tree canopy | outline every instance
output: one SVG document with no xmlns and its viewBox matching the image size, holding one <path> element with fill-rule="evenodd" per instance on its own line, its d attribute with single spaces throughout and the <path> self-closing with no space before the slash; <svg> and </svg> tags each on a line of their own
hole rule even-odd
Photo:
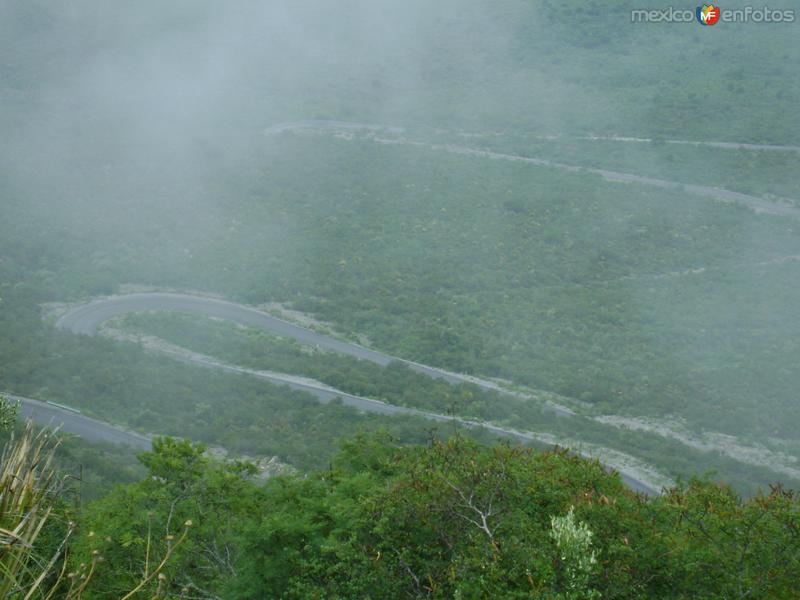
<svg viewBox="0 0 800 600">
<path fill-rule="evenodd" d="M 631 491 L 601 465 L 558 450 L 543 452 L 509 444 L 483 445 L 460 436 L 419 446 L 400 445 L 386 433 L 360 435 L 345 441 L 329 468 L 308 474 L 274 477 L 262 485 L 251 466 L 240 462 L 222 462 L 204 455 L 204 447 L 166 438 L 140 458 L 151 474 L 141 482 L 123 486 L 86 508 L 82 525 L 96 534 L 83 540 L 75 556 L 97 549 L 105 560 L 92 585 L 93 597 L 109 599 L 141 578 L 143 553 L 162 557 L 187 520 L 194 524 L 164 570 L 163 594 L 232 598 L 796 598 L 800 576 L 800 502 L 794 493 L 775 487 L 770 492 L 745 501 L 725 486 L 697 479 L 652 498 Z"/>
</svg>

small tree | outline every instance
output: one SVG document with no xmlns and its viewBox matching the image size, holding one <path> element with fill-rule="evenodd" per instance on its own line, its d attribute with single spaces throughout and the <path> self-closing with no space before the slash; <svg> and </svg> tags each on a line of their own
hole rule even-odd
<svg viewBox="0 0 800 600">
<path fill-rule="evenodd" d="M 563 591 L 558 597 L 572 600 L 595 599 L 600 597 L 600 593 L 590 588 L 590 580 L 597 562 L 596 552 L 591 547 L 593 534 L 586 523 L 576 523 L 574 515 L 574 507 L 571 507 L 566 516 L 551 516 L 551 523 L 550 538 L 556 543 L 561 573 L 561 587 Z"/>
</svg>

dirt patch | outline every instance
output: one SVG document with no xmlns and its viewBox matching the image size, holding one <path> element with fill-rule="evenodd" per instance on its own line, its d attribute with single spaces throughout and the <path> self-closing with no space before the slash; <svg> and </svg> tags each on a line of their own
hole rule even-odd
<svg viewBox="0 0 800 600">
<path fill-rule="evenodd" d="M 616 415 L 595 416 L 597 422 L 624 429 L 654 433 L 662 437 L 675 440 L 695 449 L 711 452 L 717 452 L 743 463 L 755 466 L 768 468 L 777 472 L 800 480 L 800 460 L 796 457 L 782 452 L 774 451 L 760 444 L 744 444 L 734 436 L 717 432 L 705 432 L 698 434 L 690 431 L 681 420 L 625 417 Z"/>
</svg>

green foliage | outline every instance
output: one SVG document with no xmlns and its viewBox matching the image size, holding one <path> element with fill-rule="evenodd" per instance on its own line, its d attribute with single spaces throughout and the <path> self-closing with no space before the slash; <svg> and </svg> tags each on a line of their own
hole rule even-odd
<svg viewBox="0 0 800 600">
<path fill-rule="evenodd" d="M 456 385 L 415 372 L 400 362 L 394 362 L 385 367 L 369 362 L 311 347 L 252 328 L 241 327 L 224 321 L 177 313 L 128 314 L 121 322 L 125 330 L 157 337 L 182 347 L 214 357 L 230 364 L 309 377 L 351 394 L 382 400 L 393 404 L 426 409 L 443 414 L 454 413 L 461 416 L 486 420 L 503 421 L 513 415 L 523 415 L 522 424 L 552 422 L 556 418 L 545 413 L 537 403 L 512 398 L 469 384 Z"/>
<path fill-rule="evenodd" d="M 579 136 L 545 139 L 536 133 L 510 132 L 501 138 L 493 137 L 481 138 L 481 147 L 493 151 L 586 167 L 606 169 L 683 183 L 718 187 L 766 198 L 777 196 L 790 203 L 800 201 L 800 183 L 793 175 L 800 162 L 800 153 L 791 151 L 776 151 L 741 148 L 722 149 L 703 145 L 667 143 L 663 137 L 653 136 L 650 142 L 606 139 L 589 139 Z M 463 145 L 464 140 L 456 136 L 440 134 L 431 138 L 436 143 L 454 143 Z M 527 203 L 516 197 L 515 201 L 527 207 Z"/>
<path fill-rule="evenodd" d="M 94 499 L 108 492 L 114 485 L 122 483 L 132 483 L 142 478 L 146 471 L 136 458 L 136 451 L 129 447 L 106 443 L 88 442 L 79 437 L 59 432 L 58 442 L 53 458 L 54 469 L 62 475 L 64 480 L 61 496 L 67 505 L 78 507 L 85 501 Z M 13 428 L 8 431 L 0 431 L 0 445 L 6 445 L 25 431 L 26 424 L 19 420 Z M 48 429 L 35 425 L 36 431 Z"/>
<path fill-rule="evenodd" d="M 598 465 L 558 454 L 540 454 L 505 446 L 482 448 L 458 440 L 421 449 L 395 449 L 385 439 L 378 450 L 371 441 L 358 440 L 344 449 L 344 462 L 335 461 L 333 470 L 302 482 L 274 481 L 265 490 L 280 516 L 267 515 L 251 536 L 241 577 L 250 584 L 242 589 L 242 597 L 317 597 L 550 598 L 561 593 L 578 597 L 642 598 L 731 597 L 736 589 L 763 597 L 791 597 L 798 568 L 797 556 L 797 498 L 776 492 L 745 504 L 726 490 L 698 481 L 689 489 L 651 502 L 627 493 L 616 478 L 606 475 Z M 566 547 L 552 542 L 553 523 L 572 505 L 583 523 L 573 529 L 576 549 L 570 557 L 586 567 L 571 579 L 562 559 Z M 675 495 L 693 502 L 676 510 Z M 595 534 L 591 539 L 597 550 L 588 550 L 588 528 Z M 710 511 L 723 511 L 713 522 L 705 518 Z M 779 522 L 786 530 L 775 539 Z M 274 560 L 287 561 L 272 569 Z M 717 562 L 726 553 L 731 560 Z M 707 574 L 709 564 L 719 565 Z M 770 551 L 763 545 L 777 543 Z"/>
<path fill-rule="evenodd" d="M 596 553 L 591 549 L 592 532 L 585 523 L 575 523 L 574 507 L 570 507 L 569 512 L 564 516 L 552 516 L 550 536 L 557 546 L 559 555 L 559 562 L 562 572 L 564 591 L 562 595 L 567 599 L 585 599 L 599 598 L 599 593 L 589 587 L 589 582 L 597 561 Z"/>
<path fill-rule="evenodd" d="M 10 430 L 16 421 L 18 406 L 10 401 L 0 393 L 0 433 Z"/>
<path fill-rule="evenodd" d="M 417 442 L 426 440 L 432 423 L 418 417 L 385 417 L 364 414 L 336 403 L 321 405 L 310 395 L 253 379 L 185 365 L 150 355 L 134 345 L 99 339 L 83 338 L 51 330 L 50 326 L 42 322 L 36 302 L 41 299 L 28 290 L 18 290 L 5 298 L 7 311 L 0 311 L 0 326 L 8 335 L 0 338 L 0 385 L 17 393 L 44 400 L 54 400 L 79 408 L 86 414 L 155 434 L 182 436 L 253 456 L 277 456 L 299 468 L 317 468 L 326 465 L 340 437 L 354 434 L 360 429 L 388 428 L 404 441 Z M 81 461 L 99 477 L 114 476 L 114 469 L 103 463 L 103 457 L 89 458 L 88 446 L 74 452 L 76 460 L 65 460 L 64 466 L 77 476 Z M 115 450 L 126 466 L 117 472 L 130 474 L 131 461 Z M 84 489 L 84 498 L 96 495 L 88 484 Z"/>
<path fill-rule="evenodd" d="M 246 598 L 541 598 L 794 598 L 800 574 L 800 497 L 779 487 L 745 502 L 726 487 L 696 480 L 654 499 L 634 494 L 598 464 L 562 452 L 540 452 L 507 445 L 481 446 L 462 437 L 405 447 L 383 432 L 347 440 L 328 469 L 301 476 L 276 477 L 262 486 L 251 463 L 211 459 L 203 446 L 168 438 L 159 440 L 140 459 L 150 473 L 140 482 L 121 486 L 81 510 L 62 571 L 63 544 L 54 530 L 38 540 L 35 534 L 50 515 L 67 515 L 48 485 L 53 476 L 34 477 L 30 468 L 14 469 L 18 461 L 39 469 L 38 446 L 5 451 L 2 468 L 22 474 L 22 494 L 1 477 L 3 536 L 15 535 L 26 541 L 0 553 L 9 597 L 35 583 L 63 598 L 207 597 Z M 21 514 L 29 514 L 17 528 L 5 524 Z M 25 509 L 16 512 L 14 498 L 24 499 Z M 35 555 L 46 559 L 30 570 Z"/>
<path fill-rule="evenodd" d="M 796 155 L 671 145 L 673 138 L 798 144 L 800 134 L 799 44 L 794 25 L 631 25 L 632 1 L 562 0 L 476 2 L 411 0 L 387 16 L 402 42 L 351 46 L 366 3 L 286 5 L 288 21 L 302 23 L 314 12 L 332 41 L 287 77 L 284 56 L 300 56 L 282 31 L 258 31 L 258 39 L 284 40 L 277 53 L 250 46 L 234 67 L 203 72 L 192 81 L 214 80 L 214 102 L 176 119 L 191 103 L 147 96 L 151 74 L 193 73 L 191 57 L 211 66 L 234 55 L 197 32 L 237 30 L 251 14 L 207 2 L 177 3 L 156 11 L 138 2 L 98 19 L 88 4 L 9 0 L 0 20 L 0 388 L 81 407 L 86 413 L 159 434 L 178 435 L 319 470 L 305 478 L 280 478 L 259 489 L 243 465 L 218 463 L 187 443 L 163 441 L 143 461 L 154 477 L 113 490 L 86 514 L 86 523 L 109 532 L 80 547 L 87 552 L 106 547 L 113 570 L 100 575 L 98 595 L 117 598 L 140 585 L 142 594 L 220 593 L 243 597 L 553 597 L 565 587 L 550 522 L 574 506 L 576 519 L 590 530 L 597 563 L 587 585 L 607 597 L 797 597 L 797 496 L 780 488 L 744 501 L 727 487 L 696 480 L 652 502 L 633 496 L 595 463 L 503 446 L 486 449 L 458 439 L 411 450 L 398 444 L 428 441 L 428 424 L 418 419 L 368 416 L 275 386 L 164 361 L 127 344 L 62 334 L 42 320 L 41 304 L 112 293 L 125 283 L 211 291 L 248 302 L 284 301 L 396 355 L 482 376 L 499 377 L 573 398 L 587 412 L 685 418 L 693 429 L 740 435 L 787 455 L 798 456 L 798 242 L 796 222 L 670 191 L 607 182 L 583 172 L 565 172 L 365 139 L 292 134 L 263 138 L 257 131 L 269 122 L 308 116 L 398 121 L 424 141 L 474 140 L 476 146 L 765 194 L 798 196 Z M 531 408 L 465 387 L 446 389 L 392 366 L 382 371 L 327 356 L 307 365 L 293 349 L 273 345 L 267 358 L 354 391 L 424 408 L 459 405 L 469 414 L 613 445 L 685 475 L 712 467 L 748 492 L 775 474 L 659 437 L 602 427 L 585 419 L 551 421 Z M 75 442 L 61 454 L 64 464 L 92 463 L 94 489 L 138 476 L 119 451 L 108 461 Z M 326 471 L 338 438 L 385 425 L 399 442 L 364 437 L 350 444 Z M 653 145 L 635 146 L 575 139 L 593 133 L 653 138 Z M 172 539 L 189 519 L 197 522 L 178 547 Z M 533 143 L 533 135 L 566 134 L 559 142 Z M 156 48 L 158 69 L 138 68 Z M 177 562 L 161 571 L 153 561 L 167 556 Z M 42 529 L 48 551 L 61 540 Z M 242 354 L 259 366 L 253 345 Z M 219 529 L 206 515 L 224 515 Z"/>
<path fill-rule="evenodd" d="M 653 417 L 681 415 L 691 428 L 744 436 L 790 456 L 798 455 L 797 368 L 798 240 L 794 222 L 674 192 L 604 182 L 595 177 L 410 147 L 378 145 L 371 139 L 346 139 L 291 133 L 265 138 L 257 132 L 269 122 L 310 116 L 395 121 L 412 127 L 407 137 L 479 146 L 762 194 L 797 195 L 797 155 L 657 143 L 674 138 L 786 143 L 800 140 L 800 84 L 790 69 L 800 58 L 792 25 L 717 27 L 630 24 L 632 2 L 503 0 L 495 3 L 413 2 L 403 12 L 432 16 L 415 20 L 413 32 L 431 43 L 403 44 L 415 69 L 399 69 L 396 54 L 371 56 L 372 68 L 353 68 L 345 78 L 321 65 L 307 65 L 308 89 L 283 76 L 284 66 L 254 51 L 244 59 L 248 93 L 224 100 L 212 121 L 170 137 L 177 144 L 163 149 L 158 138 L 121 128 L 131 106 L 61 103 L 73 90 L 51 93 L 66 81 L 83 81 L 88 56 L 128 57 L 134 65 L 149 48 L 178 43 L 191 58 L 203 48 L 181 44 L 196 23 L 220 23 L 209 3 L 151 13 L 133 4 L 125 11 L 147 36 L 131 36 L 125 17 L 87 31 L 86 7 L 14 0 L 0 21 L 2 126 L 0 177 L 0 388 L 78 406 L 89 414 L 160 434 L 180 435 L 256 454 L 277 454 L 301 467 L 324 467 L 340 435 L 383 424 L 408 441 L 424 439 L 425 423 L 357 415 L 277 388 L 167 364 L 121 344 L 60 334 L 41 322 L 40 304 L 111 293 L 123 282 L 209 291 L 253 303 L 281 301 L 335 323 L 342 332 L 366 336 L 374 346 L 418 361 L 484 376 L 504 378 L 586 402 L 590 411 Z M 444 391 L 390 368 L 381 373 L 329 361 L 326 376 L 349 388 L 428 408 L 462 404 L 470 414 L 563 433 L 563 425 L 465 388 Z M 711 468 L 746 491 L 776 475 L 663 439 L 580 424 L 566 433 L 629 448 L 683 476 Z M 652 146 L 573 140 L 592 133 L 654 138 Z M 716 68 L 685 68 L 706 56 L 725 57 Z M 534 142 L 535 135 L 566 134 L 560 141 Z M 53 100 L 48 120 L 35 112 Z"/>
<path fill-rule="evenodd" d="M 140 588 L 142 594 L 153 594 L 156 590 L 175 598 L 186 588 L 194 594 L 216 589 L 224 579 L 231 576 L 237 555 L 230 545 L 242 526 L 242 519 L 255 513 L 258 488 L 247 480 L 256 472 L 253 465 L 241 462 L 219 462 L 207 457 L 203 446 L 168 438 L 155 440 L 152 451 L 141 455 L 141 461 L 149 469 L 149 476 L 140 483 L 119 487 L 89 506 L 82 523 L 83 531 L 93 531 L 92 536 L 84 536 L 76 548 L 77 556 L 97 550 L 104 558 L 103 568 L 96 571 L 89 598 L 117 598 L 138 585 L 169 555 L 169 560 L 159 573 L 161 577 L 152 577 Z"/>
<path fill-rule="evenodd" d="M 743 465 L 732 459 L 712 453 L 693 450 L 650 434 L 620 430 L 610 433 L 593 421 L 581 417 L 559 418 L 536 402 L 485 391 L 473 385 L 456 386 L 415 373 L 397 362 L 384 368 L 364 361 L 321 351 L 253 329 L 218 320 L 177 313 L 128 314 L 121 322 L 125 329 L 154 336 L 197 352 L 208 354 L 231 364 L 308 376 L 353 394 L 382 399 L 391 403 L 498 423 L 517 429 L 556 432 L 571 438 L 615 448 L 639 456 L 665 473 L 676 478 L 695 471 L 698 464 L 703 464 L 734 483 L 737 490 L 750 494 L 774 481 L 775 475 L 768 469 Z M 786 478 L 787 485 L 796 485 L 794 481 Z"/>
<path fill-rule="evenodd" d="M 28 420 L 18 434 L 5 442 L 0 459 L 0 595 L 5 599 L 44 600 L 79 600 L 94 593 L 97 573 L 103 572 L 103 558 L 96 546 L 94 532 L 75 536 L 76 524 L 70 519 L 75 515 L 66 503 L 65 485 L 66 478 L 54 468 L 55 451 L 60 441 L 48 430 L 35 431 L 33 423 Z M 185 541 L 192 523 L 187 520 L 179 536 L 167 536 L 162 553 L 151 543 L 152 538 L 148 529 L 143 572 L 131 578 L 130 587 L 118 588 L 113 597 L 128 600 L 148 588 L 151 598 L 165 598 L 166 578 L 163 571 L 173 558 L 174 553 Z M 178 443 L 158 440 L 158 444 L 176 448 Z"/>
</svg>

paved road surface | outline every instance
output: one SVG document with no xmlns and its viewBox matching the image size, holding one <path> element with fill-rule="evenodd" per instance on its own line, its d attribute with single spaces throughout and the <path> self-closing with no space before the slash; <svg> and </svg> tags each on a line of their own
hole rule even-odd
<svg viewBox="0 0 800 600">
<path fill-rule="evenodd" d="M 383 365 L 398 361 L 421 373 L 455 383 L 471 382 L 488 389 L 499 389 L 494 383 L 475 379 L 401 359 L 348 342 L 338 340 L 272 316 L 247 306 L 213 298 L 182 294 L 153 292 L 122 295 L 97 300 L 73 308 L 58 319 L 55 326 L 78 334 L 95 335 L 101 324 L 109 319 L 128 313 L 152 310 L 168 310 L 193 313 L 224 319 L 294 339 L 309 344 Z M 312 394 L 323 403 L 339 397 L 344 404 L 367 412 L 390 415 L 402 414 L 413 415 L 439 422 L 456 421 L 467 427 L 483 427 L 495 434 L 527 443 L 538 441 L 534 436 L 496 426 L 386 403 L 356 396 L 321 386 L 299 382 L 295 379 L 225 364 L 201 355 L 167 351 L 173 358 L 201 366 L 248 374 Z M 658 494 L 657 490 L 621 471 L 621 477 L 632 489 L 650 494 Z"/>
<path fill-rule="evenodd" d="M 94 335 L 102 323 L 114 317 L 128 313 L 152 310 L 169 310 L 193 313 L 229 320 L 246 326 L 253 327 L 328 350 L 385 366 L 395 361 L 403 363 L 411 369 L 434 378 L 440 378 L 452 383 L 471 383 L 488 390 L 512 394 L 492 382 L 443 370 L 396 357 L 366 348 L 355 343 L 345 342 L 283 320 L 249 307 L 218 299 L 171 293 L 139 293 L 100 299 L 72 309 L 57 320 L 56 327 L 79 334 Z M 566 408 L 554 408 L 563 417 L 572 414 Z"/>
<path fill-rule="evenodd" d="M 91 442 L 103 442 L 128 445 L 143 450 L 149 450 L 151 446 L 151 438 L 69 410 L 41 401 L 9 394 L 3 394 L 7 399 L 20 404 L 19 413 L 23 418 L 29 418 L 42 425 L 56 427 L 60 427 L 61 431 L 77 435 Z"/>
<path fill-rule="evenodd" d="M 790 203 L 796 201 L 775 202 L 723 188 L 683 183 L 610 170 L 577 166 L 543 159 L 504 153 L 451 144 L 442 145 L 408 140 L 400 138 L 394 139 L 375 138 L 376 142 L 388 145 L 409 145 L 463 155 L 529 164 L 578 173 L 582 172 L 595 174 L 610 182 L 631 183 L 680 191 L 698 196 L 726 202 L 737 203 L 748 207 L 758 213 L 765 213 L 796 218 L 800 217 L 800 208 Z"/>
<path fill-rule="evenodd" d="M 791 199 L 785 203 L 768 201 L 754 196 L 717 187 L 689 184 L 628 173 L 566 164 L 549 160 L 504 153 L 452 144 L 441 145 L 401 138 L 375 140 L 379 142 L 392 145 L 409 145 L 447 151 L 451 153 L 518 162 L 576 172 L 585 172 L 597 174 L 608 181 L 631 183 L 681 191 L 697 196 L 745 205 L 758 212 L 773 214 L 783 216 L 800 217 L 800 210 Z M 404 130 L 399 127 L 385 125 L 354 122 L 315 120 L 307 120 L 277 124 L 264 130 L 265 136 L 289 131 L 307 129 L 352 130 L 362 130 L 377 133 L 403 134 Z M 734 149 L 789 151 L 799 151 L 800 147 L 718 142 L 671 140 L 668 143 L 705 146 Z M 650 141 L 642 138 L 606 137 L 588 137 L 587 139 L 605 139 L 626 142 L 637 142 Z"/>
</svg>

